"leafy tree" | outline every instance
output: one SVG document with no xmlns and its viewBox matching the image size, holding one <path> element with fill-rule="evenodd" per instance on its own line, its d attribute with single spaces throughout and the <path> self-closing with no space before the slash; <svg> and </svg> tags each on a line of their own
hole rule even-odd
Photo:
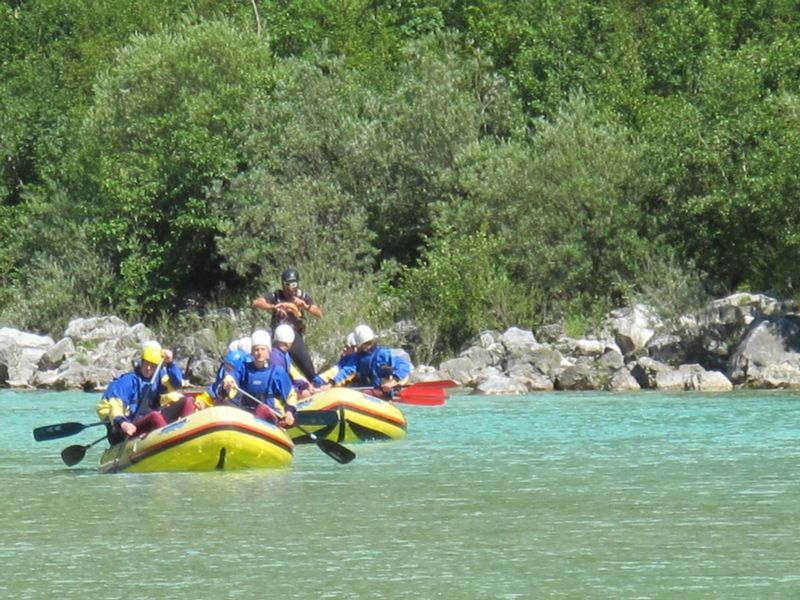
<svg viewBox="0 0 800 600">
<path fill-rule="evenodd" d="M 771 290 L 775 293 L 789 293 L 798 285 L 797 272 L 790 264 L 797 247 L 794 231 L 798 223 L 796 166 L 799 162 L 796 151 L 798 76 L 796 64 L 789 58 L 798 54 L 797 42 L 788 39 L 768 44 L 753 43 L 708 60 L 697 96 L 690 101 L 673 99 L 660 104 L 646 131 L 649 142 L 646 162 L 658 192 L 651 206 L 657 214 L 661 228 L 686 257 L 695 261 L 700 269 L 708 273 L 711 290 L 717 294 L 740 287 Z"/>
<path fill-rule="evenodd" d="M 497 239 L 482 232 L 462 232 L 451 230 L 438 232 L 415 268 L 404 268 L 401 276 L 400 297 L 406 311 L 427 333 L 427 340 L 432 352 L 441 345 L 451 349 L 457 349 L 478 330 L 506 325 L 504 319 L 508 301 L 515 291 L 506 274 L 495 259 L 498 253 Z"/>
<path fill-rule="evenodd" d="M 500 257 L 512 278 L 523 282 L 532 290 L 538 289 L 547 300 L 542 310 L 572 306 L 589 311 L 595 303 L 605 304 L 621 302 L 636 284 L 637 263 L 649 252 L 652 242 L 639 236 L 643 222 L 639 204 L 642 183 L 639 178 L 641 151 L 634 137 L 611 118 L 598 111 L 584 96 L 574 96 L 554 120 L 540 123 L 528 157 L 513 146 L 508 148 L 512 158 L 505 165 L 496 160 L 474 166 L 493 184 L 477 188 L 467 185 L 465 189 L 478 190 L 478 205 L 490 203 L 497 233 L 503 241 Z"/>
<path fill-rule="evenodd" d="M 109 257 L 120 277 L 116 301 L 129 310 L 151 311 L 159 304 L 173 305 L 191 291 L 205 292 L 220 279 L 214 236 L 222 216 L 209 190 L 230 180 L 244 162 L 238 132 L 243 124 L 244 108 L 258 91 L 269 84 L 270 50 L 227 22 L 210 22 L 179 27 L 175 32 L 136 37 L 119 52 L 112 68 L 97 80 L 94 101 L 80 133 L 81 142 L 70 170 L 70 188 L 76 196 L 93 200 L 77 204 L 76 218 L 84 220 L 100 254 Z"/>
</svg>

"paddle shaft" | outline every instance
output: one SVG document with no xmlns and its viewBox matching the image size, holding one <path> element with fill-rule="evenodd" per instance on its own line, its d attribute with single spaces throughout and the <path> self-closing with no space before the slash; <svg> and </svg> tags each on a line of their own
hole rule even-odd
<svg viewBox="0 0 800 600">
<path fill-rule="evenodd" d="M 346 464 L 353 460 L 357 456 L 353 451 L 338 443 L 332 440 L 322 439 L 304 428 L 297 423 L 297 418 L 292 426 L 296 428 L 306 435 L 326 454 L 338 462 Z M 261 405 L 265 406 L 278 420 L 281 416 L 270 406 L 242 389 L 237 385 L 235 385 L 236 389 L 243 395 Z"/>
<path fill-rule="evenodd" d="M 427 388 L 451 388 L 460 386 L 455 380 L 449 379 L 445 379 L 443 380 L 438 380 L 420 381 L 409 385 L 408 387 Z"/>
</svg>

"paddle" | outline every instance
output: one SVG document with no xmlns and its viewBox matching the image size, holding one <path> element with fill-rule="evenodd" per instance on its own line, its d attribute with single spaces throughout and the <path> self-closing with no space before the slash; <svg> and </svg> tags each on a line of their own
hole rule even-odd
<svg viewBox="0 0 800 600">
<path fill-rule="evenodd" d="M 68 466 L 73 466 L 79 463 L 84 457 L 88 449 L 106 439 L 106 434 L 88 445 L 73 445 L 66 448 L 61 452 L 61 457 L 64 463 Z"/>
<path fill-rule="evenodd" d="M 394 396 L 392 400 L 403 403 L 422 405 L 444 405 L 447 395 L 446 391 L 442 388 L 426 387 L 415 387 L 416 384 L 411 386 L 401 388 Z"/>
<path fill-rule="evenodd" d="M 432 406 L 445 404 L 447 393 L 444 388 L 431 385 L 427 382 L 416 384 L 394 387 L 392 397 L 388 400 L 401 403 Z M 365 387 L 354 388 L 376 396 L 378 394 L 371 392 L 377 388 Z"/>
<path fill-rule="evenodd" d="M 56 439 L 74 435 L 82 431 L 87 428 L 102 425 L 102 422 L 93 423 L 88 425 L 76 422 L 66 422 L 57 424 L 35 428 L 33 431 L 33 436 L 36 441 L 43 441 Z"/>
<path fill-rule="evenodd" d="M 459 383 L 451 379 L 447 379 L 443 380 L 435 380 L 415 382 L 408 387 L 421 388 L 439 388 L 443 389 L 448 388 L 459 387 Z"/>
<path fill-rule="evenodd" d="M 347 464 L 356 458 L 356 454 L 351 450 L 340 444 L 334 441 L 319 437 L 302 427 L 296 420 L 293 426 L 309 437 L 323 452 L 341 464 Z M 237 385 L 234 384 L 237 390 L 245 396 L 259 404 L 266 406 L 273 414 L 276 418 L 280 418 L 276 411 L 270 406 L 242 389 Z"/>
<path fill-rule="evenodd" d="M 325 438 L 320 438 L 315 434 L 307 430 L 296 423 L 292 426 L 297 428 L 311 439 L 322 451 L 341 464 L 347 464 L 356 458 L 356 454 L 351 450 L 336 442 Z"/>
</svg>

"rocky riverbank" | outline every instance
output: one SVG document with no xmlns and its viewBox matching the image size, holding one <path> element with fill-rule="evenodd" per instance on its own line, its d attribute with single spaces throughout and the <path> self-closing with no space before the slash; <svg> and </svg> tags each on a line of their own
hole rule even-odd
<svg viewBox="0 0 800 600">
<path fill-rule="evenodd" d="M 591 390 L 630 391 L 642 389 L 667 390 L 727 391 L 737 387 L 769 389 L 800 387 L 800 306 L 758 294 L 739 293 L 713 301 L 695 313 L 666 321 L 644 305 L 615 310 L 606 317 L 598 333 L 586 338 L 568 338 L 560 325 L 549 325 L 535 332 L 516 328 L 482 332 L 471 340 L 459 355 L 436 366 L 415 366 L 412 380 L 452 378 L 479 394 L 507 395 L 556 390 Z M 131 325 L 114 316 L 74 319 L 59 340 L 6 327 L 0 329 L 0 384 L 16 388 L 99 391 L 115 376 L 128 369 L 143 341 L 158 337 L 142 323 Z M 227 340 L 219 340 L 211 327 L 185 334 L 173 347 L 190 384 L 205 385 L 212 380 Z M 414 328 L 404 327 L 381 333 L 383 338 L 405 348 L 413 356 Z M 317 367 L 334 360 L 335 356 L 316 356 Z"/>
</svg>

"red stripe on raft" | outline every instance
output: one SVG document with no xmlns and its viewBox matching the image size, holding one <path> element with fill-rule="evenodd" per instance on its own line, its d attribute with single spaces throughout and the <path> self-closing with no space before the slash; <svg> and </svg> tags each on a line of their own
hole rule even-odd
<svg viewBox="0 0 800 600">
<path fill-rule="evenodd" d="M 405 418 L 397 418 L 374 411 L 362 408 L 361 406 L 351 404 L 346 401 L 335 401 L 318 410 L 337 410 L 342 406 L 355 412 L 367 415 L 383 421 L 399 425 L 405 425 L 406 423 Z"/>
<path fill-rule="evenodd" d="M 138 453 L 130 455 L 130 462 L 135 463 L 169 449 L 186 441 L 216 430 L 228 430 L 239 431 L 245 434 L 260 438 L 271 443 L 282 447 L 290 453 L 293 453 L 293 446 L 291 443 L 287 444 L 283 438 L 266 433 L 262 430 L 238 423 L 232 422 L 214 422 L 201 427 L 196 427 L 173 437 Z"/>
</svg>

